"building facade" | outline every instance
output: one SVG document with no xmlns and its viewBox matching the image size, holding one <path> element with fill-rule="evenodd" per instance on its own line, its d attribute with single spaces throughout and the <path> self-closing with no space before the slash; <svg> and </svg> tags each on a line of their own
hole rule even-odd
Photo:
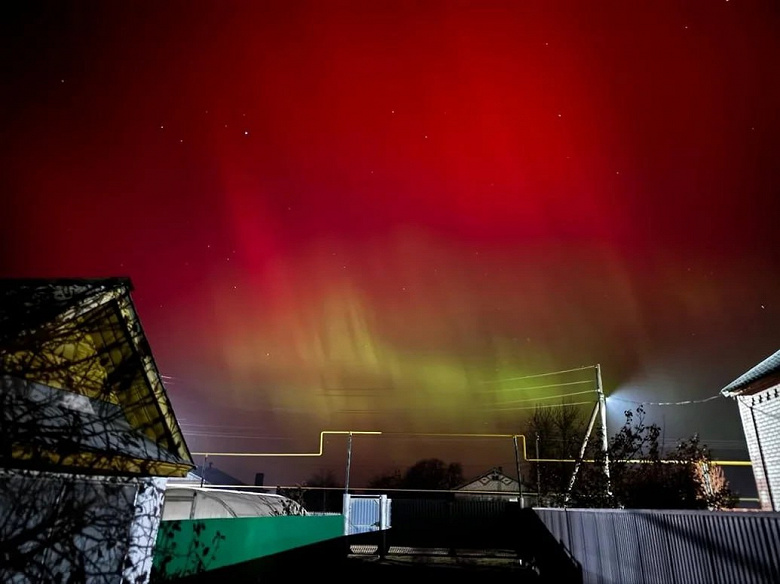
<svg viewBox="0 0 780 584">
<path fill-rule="evenodd" d="M 736 379 L 721 390 L 722 394 L 737 401 L 751 461 L 761 507 L 765 511 L 780 511 L 780 350 L 764 360 Z"/>
<path fill-rule="evenodd" d="M 494 467 L 489 471 L 457 487 L 455 495 L 456 499 L 471 499 L 505 501 L 516 501 L 523 496 L 522 490 L 517 479 L 506 475 L 501 467 Z"/>
<path fill-rule="evenodd" d="M 0 581 L 12 583 L 43 582 L 148 583 L 162 510 L 164 487 L 167 477 L 184 477 L 194 466 L 131 298 L 132 285 L 128 279 L 110 278 L 94 280 L 0 280 L 0 518 L 0 542 L 15 542 L 4 547 L 0 564 Z"/>
</svg>

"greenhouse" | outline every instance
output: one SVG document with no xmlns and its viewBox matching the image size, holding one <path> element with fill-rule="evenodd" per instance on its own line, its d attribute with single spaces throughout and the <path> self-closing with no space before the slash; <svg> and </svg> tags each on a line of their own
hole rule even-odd
<svg viewBox="0 0 780 584">
<path fill-rule="evenodd" d="M 216 488 L 185 486 L 168 486 L 165 491 L 162 520 L 202 519 L 211 518 L 260 517 L 306 515 L 306 511 L 301 505 L 289 498 L 281 495 L 230 490 Z"/>
</svg>

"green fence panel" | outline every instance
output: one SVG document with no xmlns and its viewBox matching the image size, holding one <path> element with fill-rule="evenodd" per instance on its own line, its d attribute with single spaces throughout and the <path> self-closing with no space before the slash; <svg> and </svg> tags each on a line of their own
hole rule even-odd
<svg viewBox="0 0 780 584">
<path fill-rule="evenodd" d="M 155 579 L 168 579 L 191 575 L 279 553 L 343 536 L 344 520 L 343 515 L 326 515 L 322 516 L 288 516 L 223 518 L 162 521 L 158 531 L 154 557 L 153 572 Z"/>
</svg>

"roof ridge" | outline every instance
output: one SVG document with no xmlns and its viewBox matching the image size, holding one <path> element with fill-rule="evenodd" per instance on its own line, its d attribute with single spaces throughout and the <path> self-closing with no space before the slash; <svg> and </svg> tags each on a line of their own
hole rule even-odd
<svg viewBox="0 0 780 584">
<path fill-rule="evenodd" d="M 780 349 L 741 375 L 733 381 L 720 390 L 722 395 L 731 396 L 741 392 L 753 383 L 770 375 L 775 373 L 780 372 Z"/>
</svg>

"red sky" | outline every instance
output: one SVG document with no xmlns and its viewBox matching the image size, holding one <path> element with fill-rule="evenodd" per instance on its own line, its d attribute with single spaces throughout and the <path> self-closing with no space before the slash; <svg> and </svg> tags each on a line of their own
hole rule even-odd
<svg viewBox="0 0 780 584">
<path fill-rule="evenodd" d="M 2 210 L 0 276 L 131 276 L 138 310 L 192 450 L 312 451 L 320 430 L 522 432 L 527 407 L 568 392 L 568 386 L 532 389 L 511 379 L 601 363 L 606 392 L 624 400 L 659 402 L 705 399 L 780 347 L 780 255 L 778 243 L 780 14 L 776 2 L 709 1 L 695 2 L 433 2 L 284 2 L 41 2 L 2 11 Z M 736 404 L 725 400 L 647 409 L 676 438 L 696 431 L 730 457 L 746 457 Z M 448 450 L 362 438 L 354 463 L 366 476 L 426 455 L 463 462 L 467 476 L 513 459 L 512 451 L 483 453 L 471 442 Z M 343 465 L 343 440 L 332 460 L 255 459 L 244 478 L 264 469 L 270 482 L 302 481 L 318 465 Z M 626 401 L 610 408 L 610 424 L 621 424 Z"/>
</svg>

